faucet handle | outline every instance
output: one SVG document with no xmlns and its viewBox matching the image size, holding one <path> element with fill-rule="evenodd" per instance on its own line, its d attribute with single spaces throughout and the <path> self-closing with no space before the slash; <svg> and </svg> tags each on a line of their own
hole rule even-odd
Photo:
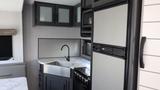
<svg viewBox="0 0 160 90">
<path fill-rule="evenodd" d="M 65 56 L 65 59 L 68 61 L 70 61 L 70 58 Z"/>
<path fill-rule="evenodd" d="M 68 59 L 66 58 L 68 57 L 64 56 L 65 59 Z"/>
</svg>

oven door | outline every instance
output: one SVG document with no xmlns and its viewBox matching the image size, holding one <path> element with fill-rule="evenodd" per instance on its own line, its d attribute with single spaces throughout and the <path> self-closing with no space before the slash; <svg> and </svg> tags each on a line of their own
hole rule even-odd
<svg viewBox="0 0 160 90">
<path fill-rule="evenodd" d="M 83 83 L 77 78 L 75 80 L 74 78 L 74 83 L 73 87 L 74 85 L 73 90 L 89 90 L 87 86 L 88 85 L 86 85 Z"/>
<path fill-rule="evenodd" d="M 80 74 L 76 72 L 74 72 L 73 78 L 74 76 L 73 81 L 73 90 L 90 90 L 90 89 L 89 86 L 90 88 L 90 83 L 89 82 L 91 81 L 85 82 L 84 77 Z"/>
</svg>

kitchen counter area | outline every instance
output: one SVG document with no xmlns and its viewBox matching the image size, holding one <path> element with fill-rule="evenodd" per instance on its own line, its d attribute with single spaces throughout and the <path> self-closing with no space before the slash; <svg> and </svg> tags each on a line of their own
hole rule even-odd
<svg viewBox="0 0 160 90">
<path fill-rule="evenodd" d="M 87 45 L 85 44 L 79 39 L 45 39 L 41 38 L 43 39 L 39 39 L 39 45 L 38 62 L 40 67 L 39 72 L 39 90 L 78 90 L 76 89 L 82 86 L 78 86 L 84 84 L 82 87 L 87 89 L 84 90 L 91 90 L 87 88 L 91 87 L 90 86 L 90 65 L 91 65 L 89 57 L 90 57 L 90 52 L 84 51 L 82 51 L 82 46 L 85 47 L 89 47 L 84 45 Z M 87 48 L 84 50 L 88 50 Z"/>
<path fill-rule="evenodd" d="M 75 62 L 80 64 L 84 67 L 90 68 L 90 60 L 87 59 L 82 57 L 71 57 L 70 60 L 70 62 Z M 57 57 L 53 58 L 41 59 L 38 60 L 39 64 L 45 64 L 50 63 L 56 61 L 60 61 L 58 60 L 62 61 L 66 61 L 64 57 Z"/>
<path fill-rule="evenodd" d="M 90 69 L 90 60 L 87 59 L 82 57 L 71 57 L 69 62 L 73 62 L 79 64 L 79 65 L 75 67 L 85 67 L 89 69 Z M 45 65 L 52 62 L 57 61 L 67 62 L 64 57 L 58 57 L 56 58 L 55 56 L 55 58 L 41 59 L 38 60 L 39 64 L 44 64 Z"/>
<path fill-rule="evenodd" d="M 90 82 L 90 60 L 87 59 L 82 57 L 70 57 L 70 61 L 67 61 L 66 58 L 62 57 L 56 57 L 58 58 L 41 59 L 38 60 L 39 65 L 40 63 L 39 84 L 40 90 L 51 90 L 50 87 L 55 88 L 69 90 L 75 90 L 77 89 L 73 89 L 78 84 L 76 84 L 79 80 L 78 79 L 79 77 L 77 76 L 81 76 L 82 79 L 84 83 L 88 83 Z M 75 83 L 76 85 L 74 85 Z M 85 84 L 87 85 L 89 84 Z M 83 76 L 84 75 L 86 76 Z M 83 77 L 85 78 L 82 78 Z M 52 87 L 53 86 L 55 87 Z M 63 87 L 64 86 L 66 87 Z M 43 89 L 44 88 L 46 89 Z"/>
</svg>

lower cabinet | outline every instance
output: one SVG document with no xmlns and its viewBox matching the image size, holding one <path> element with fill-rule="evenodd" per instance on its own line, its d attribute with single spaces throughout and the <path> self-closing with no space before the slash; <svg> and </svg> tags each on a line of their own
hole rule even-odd
<svg viewBox="0 0 160 90">
<path fill-rule="evenodd" d="M 44 90 L 71 90 L 71 83 L 70 85 L 71 79 L 70 78 L 62 77 L 48 74 L 44 74 Z"/>
</svg>

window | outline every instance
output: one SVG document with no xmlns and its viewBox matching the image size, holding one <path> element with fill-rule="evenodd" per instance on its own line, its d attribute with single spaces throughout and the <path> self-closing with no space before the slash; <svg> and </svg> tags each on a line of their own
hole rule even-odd
<svg viewBox="0 0 160 90">
<path fill-rule="evenodd" d="M 0 43 L 1 41 L 0 48 L 0 61 L 5 60 L 7 60 L 11 58 L 12 56 L 12 36 L 0 36 Z"/>
</svg>

